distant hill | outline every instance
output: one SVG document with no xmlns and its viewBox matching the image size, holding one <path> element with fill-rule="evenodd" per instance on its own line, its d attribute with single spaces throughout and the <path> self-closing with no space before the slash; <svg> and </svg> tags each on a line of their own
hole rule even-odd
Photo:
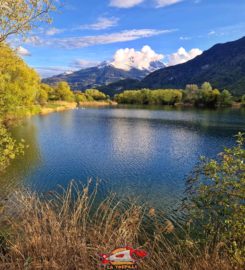
<svg viewBox="0 0 245 270">
<path fill-rule="evenodd" d="M 119 69 L 115 67 L 110 63 L 106 62 L 94 67 L 83 69 L 73 72 L 65 73 L 45 79 L 43 79 L 43 82 L 52 85 L 60 81 L 66 81 L 70 86 L 72 90 L 84 90 L 88 88 L 98 88 L 101 86 L 106 86 L 112 83 L 126 79 L 139 80 L 143 79 L 147 75 L 153 71 L 160 68 L 164 67 L 164 63 L 157 61 L 151 63 L 149 69 L 141 69 L 131 68 L 128 70 Z"/>
<path fill-rule="evenodd" d="M 222 44 L 218 44 L 206 51 L 201 55 L 183 64 L 169 67 L 155 71 L 142 80 L 141 87 L 145 87 L 153 89 L 160 88 L 184 88 L 188 84 L 201 84 L 206 81 L 210 82 L 215 87 L 219 89 L 226 89 L 231 91 L 235 95 L 240 95 L 245 94 L 245 36 L 239 40 Z"/>
</svg>

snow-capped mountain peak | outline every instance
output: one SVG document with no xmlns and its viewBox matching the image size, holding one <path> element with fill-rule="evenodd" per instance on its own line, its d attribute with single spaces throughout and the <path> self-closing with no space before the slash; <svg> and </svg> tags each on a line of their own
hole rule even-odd
<svg viewBox="0 0 245 270">
<path fill-rule="evenodd" d="M 143 71 L 147 71 L 152 72 L 165 67 L 164 63 L 161 61 L 153 61 L 148 64 L 149 65 L 141 66 L 137 66 L 135 63 L 135 59 L 134 57 L 130 57 L 127 62 L 123 63 L 122 65 L 118 65 L 114 62 L 113 61 L 109 62 L 107 62 L 107 65 L 113 66 L 115 68 L 127 71 L 129 71 L 133 69 L 137 69 Z"/>
</svg>

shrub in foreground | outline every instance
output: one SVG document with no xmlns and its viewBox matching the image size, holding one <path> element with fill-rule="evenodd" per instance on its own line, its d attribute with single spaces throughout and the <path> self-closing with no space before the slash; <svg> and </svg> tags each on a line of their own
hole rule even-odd
<svg viewBox="0 0 245 270">
<path fill-rule="evenodd" d="M 213 251 L 218 245 L 227 251 L 241 264 L 245 264 L 245 174 L 245 160 L 244 137 L 240 132 L 237 136 L 237 145 L 231 148 L 225 148 L 218 160 L 202 158 L 201 163 L 195 171 L 188 181 L 187 195 L 187 203 L 188 213 L 192 222 L 192 232 L 200 243 L 211 243 L 210 247 Z"/>
</svg>

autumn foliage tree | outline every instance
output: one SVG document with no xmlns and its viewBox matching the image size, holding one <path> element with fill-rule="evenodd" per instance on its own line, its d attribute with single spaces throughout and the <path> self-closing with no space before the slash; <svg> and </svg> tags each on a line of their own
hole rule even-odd
<svg viewBox="0 0 245 270">
<path fill-rule="evenodd" d="M 0 174 L 6 168 L 15 157 L 23 153 L 24 147 L 23 142 L 17 143 L 16 140 L 12 138 L 5 125 L 10 121 L 8 120 L 19 118 L 31 112 L 34 107 L 34 102 L 35 104 L 37 94 L 39 91 L 40 79 L 37 73 L 26 65 L 22 59 L 18 57 L 14 51 L 9 47 L 2 43 L 0 46 Z"/>
<path fill-rule="evenodd" d="M 87 89 L 85 92 L 86 95 L 92 97 L 94 101 L 95 100 L 98 101 L 102 100 L 106 100 L 107 98 L 107 97 L 104 93 L 99 91 L 100 90 L 94 89 Z"/>
<path fill-rule="evenodd" d="M 24 35 L 36 26 L 41 22 L 50 22 L 49 12 L 54 9 L 54 5 L 52 0 L 0 0 L 0 43 L 4 42 L 9 36 L 14 35 Z"/>
<path fill-rule="evenodd" d="M 70 88 L 69 84 L 67 82 L 61 81 L 62 82 L 58 82 L 54 88 L 54 95 L 55 95 L 57 100 L 66 101 L 71 102 L 69 101 L 74 101 L 74 95 Z"/>
<path fill-rule="evenodd" d="M 11 48 L 4 44 L 0 44 L 0 119 L 11 117 L 19 117 L 25 114 L 32 109 L 34 104 L 39 87 L 40 83 L 40 79 L 38 74 L 32 69 L 28 67 L 22 59 L 16 55 L 16 54 Z"/>
</svg>

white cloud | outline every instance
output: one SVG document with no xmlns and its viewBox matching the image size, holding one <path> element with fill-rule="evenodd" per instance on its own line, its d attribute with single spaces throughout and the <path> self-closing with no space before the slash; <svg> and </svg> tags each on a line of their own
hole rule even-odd
<svg viewBox="0 0 245 270">
<path fill-rule="evenodd" d="M 110 0 L 110 6 L 121 8 L 130 8 L 140 4 L 145 1 L 143 0 Z"/>
<path fill-rule="evenodd" d="M 143 38 L 169 33 L 176 30 L 167 30 L 145 29 L 138 29 L 136 30 L 127 30 L 119 32 L 108 34 L 93 36 L 76 37 L 62 38 L 46 39 L 42 39 L 34 37 L 31 39 L 27 39 L 25 42 L 40 46 L 52 46 L 64 48 L 69 49 L 81 48 L 98 45 L 110 44 L 114 43 L 131 41 Z"/>
<path fill-rule="evenodd" d="M 190 40 L 191 40 L 191 37 L 185 36 L 181 36 L 180 39 L 181 40 L 185 41 Z"/>
<path fill-rule="evenodd" d="M 217 33 L 213 30 L 209 32 L 208 35 L 210 36 L 211 35 L 215 35 Z"/>
<path fill-rule="evenodd" d="M 37 45 L 35 46 L 40 45 L 44 44 L 43 43 L 43 40 L 37 36 L 31 36 L 24 39 L 25 43 L 30 44 Z"/>
<path fill-rule="evenodd" d="M 110 28 L 118 25 L 119 18 L 113 17 L 109 18 L 103 17 L 99 17 L 95 23 L 90 24 L 86 24 L 78 26 L 73 28 L 67 29 L 61 29 L 54 27 L 51 28 L 47 30 L 42 29 L 44 28 L 39 28 L 41 34 L 44 34 L 48 36 L 54 36 L 54 35 L 70 31 L 83 30 L 83 29 L 96 30 L 102 30 Z"/>
<path fill-rule="evenodd" d="M 169 56 L 168 58 L 169 60 L 167 64 L 169 66 L 171 66 L 184 63 L 196 57 L 197 56 L 202 54 L 202 51 L 200 49 L 196 48 L 189 50 L 191 51 L 186 51 L 182 46 L 177 52 L 170 55 Z"/>
<path fill-rule="evenodd" d="M 101 62 L 97 61 L 93 61 L 81 59 L 76 59 L 72 64 L 72 66 L 79 69 L 82 68 L 87 68 L 96 66 Z"/>
<path fill-rule="evenodd" d="M 127 48 L 125 49 L 119 49 L 115 54 L 112 63 L 113 66 L 120 69 L 126 70 L 130 70 L 131 68 L 144 69 L 148 69 L 153 61 L 159 61 L 163 59 L 165 55 L 159 54 L 158 54 L 153 50 L 152 50 L 150 46 L 145 46 L 140 50 L 142 51 L 136 51 L 136 50 L 132 48 L 132 49 Z"/>
<path fill-rule="evenodd" d="M 183 1 L 184 0 L 155 0 L 156 4 L 156 7 L 160 8 L 161 7 L 165 7 L 171 5 L 176 4 Z"/>
<path fill-rule="evenodd" d="M 30 56 L 31 54 L 27 49 L 21 46 L 17 47 L 16 50 L 17 54 L 19 54 L 21 56 Z"/>
<path fill-rule="evenodd" d="M 96 22 L 92 24 L 82 25 L 74 29 L 74 30 L 83 29 L 98 30 L 102 30 L 110 28 L 118 25 L 118 23 L 119 19 L 115 17 L 109 18 L 101 17 L 99 18 L 98 18 L 97 22 Z"/>
<path fill-rule="evenodd" d="M 54 27 L 49 29 L 48 29 L 45 34 L 49 36 L 52 36 L 57 34 L 62 33 L 66 30 L 62 29 L 59 29 Z"/>
<path fill-rule="evenodd" d="M 110 6 L 121 8 L 131 8 L 140 4 L 146 1 L 144 0 L 110 0 Z M 164 7 L 179 3 L 185 0 L 150 0 L 156 2 L 155 3 L 155 6 L 158 8 Z M 200 0 L 194 0 L 194 3 L 199 3 L 202 1 Z M 148 0 L 149 3 L 151 1 L 149 0 Z"/>
</svg>

